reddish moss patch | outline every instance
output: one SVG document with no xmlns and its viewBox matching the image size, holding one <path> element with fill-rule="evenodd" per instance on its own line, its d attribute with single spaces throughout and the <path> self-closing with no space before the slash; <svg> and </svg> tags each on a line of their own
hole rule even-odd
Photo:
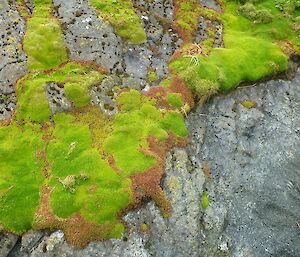
<svg viewBox="0 0 300 257">
<path fill-rule="evenodd" d="M 58 229 L 62 229 L 64 232 L 66 240 L 68 243 L 84 248 L 90 241 L 97 241 L 106 239 L 114 226 L 112 223 L 100 225 L 87 221 L 82 217 L 80 213 L 75 213 L 72 217 L 65 219 L 59 218 L 53 214 L 50 205 L 50 195 L 54 188 L 44 185 L 41 188 L 41 193 L 40 205 L 36 213 L 33 228 L 38 230 L 47 229 L 55 230 Z"/>
<path fill-rule="evenodd" d="M 180 77 L 176 76 L 174 77 L 173 77 L 171 81 L 171 85 L 167 87 L 161 86 L 159 85 L 155 87 L 153 87 L 147 92 L 144 95 L 148 97 L 152 97 L 156 99 L 157 103 L 156 106 L 159 108 L 164 108 L 167 110 L 178 110 L 178 108 L 170 106 L 168 102 L 168 93 L 176 93 L 180 94 L 182 99 L 183 105 L 188 105 L 190 109 L 194 106 L 194 97 L 190 89 L 186 84 Z"/>
<path fill-rule="evenodd" d="M 122 211 L 122 213 L 126 213 L 131 209 L 135 208 L 144 202 L 150 199 L 153 199 L 160 209 L 163 216 L 168 217 L 171 213 L 172 207 L 164 192 L 161 187 L 161 180 L 165 170 L 165 161 L 167 152 L 176 145 L 178 147 L 186 147 L 188 142 L 187 138 L 183 138 L 177 137 L 171 133 L 168 133 L 169 135 L 168 139 L 164 142 L 159 142 L 156 138 L 152 136 L 148 136 L 147 140 L 149 144 L 149 150 L 146 151 L 148 155 L 151 151 L 151 155 L 155 156 L 157 160 L 156 165 L 140 174 L 131 175 L 133 195 L 133 200 L 131 204 Z"/>
<path fill-rule="evenodd" d="M 193 42 L 197 29 L 199 22 L 200 17 L 200 13 L 194 10 L 202 8 L 198 1 L 194 0 L 187 1 L 185 0 L 174 0 L 174 5 L 175 9 L 174 11 L 175 21 L 173 27 L 178 33 L 182 39 L 184 44 Z"/>
</svg>

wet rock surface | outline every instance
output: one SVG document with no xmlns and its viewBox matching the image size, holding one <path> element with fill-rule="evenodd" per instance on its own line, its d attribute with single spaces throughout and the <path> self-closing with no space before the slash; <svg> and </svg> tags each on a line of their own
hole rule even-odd
<svg viewBox="0 0 300 257">
<path fill-rule="evenodd" d="M 238 89 L 227 95 L 214 97 L 211 101 L 191 112 L 186 121 L 189 130 L 191 142 L 187 149 L 174 149 L 169 152 L 166 162 L 166 175 L 161 184 L 174 208 L 171 218 L 163 218 L 154 203 L 150 202 L 138 209 L 127 214 L 124 218 L 129 228 L 129 233 L 124 235 L 122 239 L 113 239 L 103 242 L 91 242 L 86 249 L 79 249 L 69 245 L 62 239 L 62 232 L 43 236 L 43 241 L 37 244 L 30 254 L 24 255 L 21 250 L 14 252 L 13 256 L 157 256 L 179 257 L 184 256 L 257 256 L 266 257 L 273 256 L 298 257 L 300 250 L 299 232 L 300 180 L 299 172 L 300 148 L 300 117 L 300 70 L 298 70 L 296 78 L 291 81 L 275 80 L 254 86 Z M 210 206 L 203 210 L 201 197 L 204 191 L 208 191 Z M 256 101 L 255 107 L 248 109 L 241 104 L 245 100 Z"/>
<path fill-rule="evenodd" d="M 9 119 L 15 109 L 17 100 L 13 86 L 16 80 L 27 73 L 26 57 L 22 49 L 21 42 L 25 32 L 25 23 L 21 18 L 17 10 L 13 9 L 6 1 L 2 1 L 0 5 L 0 77 L 0 121 Z"/>
</svg>

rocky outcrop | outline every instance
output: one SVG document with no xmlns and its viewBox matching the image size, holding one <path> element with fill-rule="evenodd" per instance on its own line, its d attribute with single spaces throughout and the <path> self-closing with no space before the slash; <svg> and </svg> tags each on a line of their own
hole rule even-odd
<svg viewBox="0 0 300 257">
<path fill-rule="evenodd" d="M 62 232 L 40 235 L 34 246 L 28 247 L 28 241 L 32 242 L 31 237 L 36 238 L 36 231 L 23 236 L 21 243 L 13 249 L 10 256 L 129 256 L 165 256 L 171 257 L 194 256 L 258 256 L 265 257 L 274 256 L 296 257 L 299 253 L 300 176 L 299 172 L 300 148 L 299 138 L 300 126 L 300 69 L 293 81 L 275 80 L 260 84 L 237 89 L 229 94 L 214 97 L 207 104 L 192 111 L 186 121 L 189 130 L 191 143 L 187 149 L 174 149 L 169 152 L 166 162 L 166 175 L 161 184 L 174 208 L 171 218 L 163 218 L 153 202 L 149 202 L 139 209 L 131 212 L 124 217 L 130 232 L 121 239 L 114 239 L 103 242 L 92 242 L 86 249 L 79 249 L 64 243 Z M 208 192 L 210 206 L 202 209 L 202 196 L 204 191 Z M 251 108 L 245 104 L 244 100 L 253 102 Z"/>
<path fill-rule="evenodd" d="M 1 27 L 0 34 L 0 121 L 3 120 L 9 119 L 15 109 L 17 100 L 13 86 L 17 79 L 26 74 L 27 72 L 26 56 L 22 50 L 22 44 L 21 46 L 22 38 L 25 33 L 25 22 L 21 18 L 17 10 L 11 9 L 8 5 L 6 1 L 2 1 L 4 3 L 0 2 L 0 29 Z"/>
<path fill-rule="evenodd" d="M 92 242 L 83 250 L 67 244 L 61 231 L 49 232 L 29 232 L 20 237 L 4 232 L 0 233 L 0 256 L 92 256 L 162 256 L 166 257 L 201 256 L 207 257 L 228 256 L 299 257 L 300 207 L 300 162 L 300 116 L 300 70 L 292 81 L 274 80 L 260 84 L 237 89 L 228 94 L 216 96 L 203 106 L 199 106 L 188 115 L 186 122 L 190 136 L 190 143 L 187 149 L 174 149 L 169 152 L 166 162 L 166 174 L 162 182 L 162 187 L 166 193 L 173 207 L 173 214 L 168 218 L 163 218 L 157 206 L 152 202 L 145 203 L 142 207 L 127 214 L 124 218 L 129 231 L 120 239 L 113 239 L 102 242 Z M 60 20 L 71 59 L 94 61 L 105 68 L 114 75 L 103 80 L 98 88 L 90 88 L 93 103 L 97 104 L 108 114 L 115 114 L 115 87 L 124 88 L 147 89 L 168 76 L 167 60 L 180 45 L 181 40 L 173 30 L 166 30 L 158 21 L 153 12 L 169 20 L 173 20 L 174 9 L 170 1 L 133 1 L 138 7 L 136 11 L 142 21 L 148 41 L 140 46 L 128 45 L 117 36 L 112 26 L 98 17 L 98 13 L 86 1 L 76 0 L 66 1 L 54 0 L 54 13 Z M 0 120 L 9 118 L 15 107 L 16 101 L 13 85 L 18 78 L 27 73 L 26 58 L 19 46 L 25 31 L 25 24 L 16 11 L 3 4 L 0 20 L 0 27 L 5 29 L 0 31 Z M 52 113 L 69 110 L 70 104 L 65 97 L 63 87 L 53 83 L 48 83 L 46 92 Z M 205 37 L 207 22 L 202 16 L 196 41 L 197 44 Z M 220 7 L 212 1 L 200 0 L 203 5 L 220 11 Z M 204 192 L 208 193 L 210 204 L 207 208 L 203 208 L 202 201 Z M 219 35 L 214 46 L 218 47 L 222 45 L 222 26 Z M 158 77 L 153 81 L 149 81 L 148 71 L 154 71 Z M 142 8 L 146 8 L 152 13 L 145 13 Z"/>
</svg>

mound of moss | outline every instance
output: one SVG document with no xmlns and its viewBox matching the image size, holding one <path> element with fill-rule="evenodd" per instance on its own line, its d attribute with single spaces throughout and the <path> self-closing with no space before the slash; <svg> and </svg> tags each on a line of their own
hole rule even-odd
<svg viewBox="0 0 300 257">
<path fill-rule="evenodd" d="M 0 158 L 1 162 L 0 169 L 0 223 L 7 229 L 16 233 L 23 233 L 31 228 L 35 212 L 39 203 L 39 189 L 45 180 L 43 173 L 43 162 L 41 158 L 41 153 L 45 146 L 42 138 L 43 132 L 40 125 L 35 125 L 30 123 L 24 124 L 18 124 L 14 122 L 8 126 L 0 126 Z"/>
<path fill-rule="evenodd" d="M 92 65 L 85 65 L 74 62 L 70 62 L 65 64 L 57 70 L 47 74 L 38 72 L 30 73 L 18 81 L 16 87 L 18 98 L 18 107 L 16 111 L 16 115 L 17 119 L 28 121 L 45 122 L 49 120 L 51 113 L 45 92 L 47 82 L 63 83 L 66 95 L 75 107 L 84 107 L 90 102 L 90 96 L 88 93 L 88 88 L 94 84 L 101 82 L 105 75 L 100 71 L 94 69 Z"/>
<path fill-rule="evenodd" d="M 77 212 L 81 213 L 83 217 L 98 224 L 102 224 L 106 222 L 116 222 L 117 219 L 116 214 L 130 202 L 130 180 L 120 176 L 116 171 L 109 166 L 108 162 L 102 159 L 97 149 L 92 147 L 92 135 L 88 125 L 74 123 L 74 116 L 63 114 L 58 114 L 54 116 L 55 126 L 53 133 L 53 139 L 48 142 L 46 153 L 47 159 L 49 163 L 51 179 L 48 184 L 54 189 L 51 195 L 51 208 L 56 216 L 62 218 L 68 218 Z"/>
<path fill-rule="evenodd" d="M 50 0 L 40 1 L 42 0 L 37 0 L 33 2 L 35 6 L 32 16 L 26 21 L 27 28 L 23 43 L 25 52 L 28 56 L 28 69 L 31 71 L 37 71 L 53 69 L 57 68 L 59 64 L 60 64 L 68 59 L 65 45 L 62 38 L 62 32 L 59 23 L 55 18 L 51 16 L 51 7 L 52 1 Z"/>
<path fill-rule="evenodd" d="M 214 93 L 216 87 L 224 90 L 228 90 L 236 86 L 242 81 L 254 81 L 266 76 L 285 70 L 287 67 L 288 55 L 281 46 L 283 41 L 288 41 L 293 48 L 292 53 L 300 53 L 299 42 L 300 44 L 299 34 L 293 25 L 299 11 L 298 7 L 294 8 L 292 13 L 288 15 L 280 10 L 273 0 L 263 0 L 245 4 L 233 1 L 223 1 L 223 12 L 222 14 L 209 10 L 210 13 L 215 12 L 215 17 L 205 16 L 213 20 L 215 19 L 223 23 L 224 27 L 223 35 L 225 48 L 210 48 L 208 52 L 202 53 L 187 54 L 173 60 L 170 64 L 170 68 L 177 74 L 185 80 L 194 92 L 201 96 L 209 93 L 207 89 L 207 84 L 210 84 L 211 92 Z M 196 16 L 196 13 L 205 13 L 203 8 L 198 8 L 190 10 L 192 17 Z M 197 81 L 207 81 L 201 84 Z"/>
</svg>

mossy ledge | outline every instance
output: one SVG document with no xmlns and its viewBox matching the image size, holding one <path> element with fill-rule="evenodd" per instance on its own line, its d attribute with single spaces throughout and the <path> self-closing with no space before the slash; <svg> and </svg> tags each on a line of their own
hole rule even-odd
<svg viewBox="0 0 300 257">
<path fill-rule="evenodd" d="M 193 106 L 194 97 L 205 99 L 220 90 L 229 90 L 244 81 L 253 81 L 286 69 L 289 56 L 300 54 L 298 21 L 299 7 L 276 6 L 272 0 L 253 1 L 250 7 L 254 15 L 246 15 L 245 9 L 250 8 L 239 1 L 222 1 L 222 13 L 200 6 L 198 1 L 187 1 L 175 0 L 175 20 L 166 25 L 178 31 L 183 40 L 181 48 L 169 62 L 170 76 L 144 94 L 135 90 L 120 90 L 117 97 L 118 113 L 114 116 L 108 116 L 101 112 L 98 107 L 90 104 L 89 87 L 96 86 L 111 74 L 92 63 L 68 60 L 67 50 L 62 39 L 62 32 L 58 22 L 52 15 L 51 0 L 36 0 L 33 15 L 27 16 L 25 6 L 20 2 L 20 13 L 26 15 L 27 29 L 23 45 L 28 57 L 29 74 L 19 79 L 15 86 L 18 98 L 18 104 L 12 121 L 0 123 L 0 224 L 8 230 L 20 234 L 30 229 L 63 229 L 68 242 L 83 247 L 91 241 L 123 236 L 124 228 L 121 217 L 131 209 L 140 205 L 144 200 L 153 199 L 160 208 L 164 218 L 172 214 L 171 206 L 160 186 L 166 153 L 172 147 L 184 147 L 188 141 L 184 118 Z M 121 0 L 116 1 L 103 0 L 90 2 L 98 10 L 100 16 L 112 24 L 123 39 L 132 44 L 140 44 L 146 41 L 145 33 L 131 1 Z M 59 83 L 63 86 L 66 97 L 72 104 L 71 112 L 52 114 L 45 93 L 48 82 Z M 200 16 L 220 23 L 210 27 L 208 37 L 198 44 L 194 43 Z M 224 48 L 213 48 L 218 26 L 223 26 Z M 149 81 L 156 79 L 156 74 L 149 70 Z M 268 14 L 269 19 L 262 19 L 261 13 Z M 244 101 L 245 108 L 254 108 Z M 202 202 L 208 202 L 206 194 Z"/>
</svg>

